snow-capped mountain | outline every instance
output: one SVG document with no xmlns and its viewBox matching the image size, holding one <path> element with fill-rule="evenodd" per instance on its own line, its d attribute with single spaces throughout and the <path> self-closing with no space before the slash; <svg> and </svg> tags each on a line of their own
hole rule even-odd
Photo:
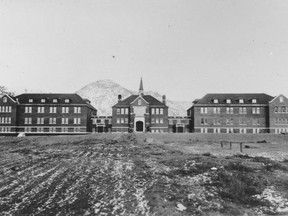
<svg viewBox="0 0 288 216">
<path fill-rule="evenodd" d="M 98 115 L 112 115 L 112 106 L 116 104 L 118 100 L 118 95 L 121 94 L 123 99 L 124 99 L 133 94 L 139 94 L 135 91 L 129 90 L 110 80 L 100 80 L 95 82 L 94 82 L 87 85 L 75 93 L 79 94 L 82 97 L 90 100 L 92 105 L 98 110 Z M 169 116 L 179 115 L 184 117 L 186 114 L 186 110 L 191 107 L 192 103 L 185 101 L 171 101 L 167 97 L 166 104 L 169 108 Z M 157 92 L 149 91 L 144 91 L 144 94 L 149 94 L 153 96 L 162 102 L 162 94 Z"/>
</svg>

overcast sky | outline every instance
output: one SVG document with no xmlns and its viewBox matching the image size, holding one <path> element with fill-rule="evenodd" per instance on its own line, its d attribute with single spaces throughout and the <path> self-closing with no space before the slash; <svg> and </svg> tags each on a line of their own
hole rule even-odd
<svg viewBox="0 0 288 216">
<path fill-rule="evenodd" d="M 143 77 L 144 90 L 151 90 L 166 94 L 168 99 L 187 100 L 191 101 L 208 93 L 230 93 L 265 92 L 273 96 L 282 93 L 288 96 L 288 1 L 284 0 L 151 0 L 13 0 L 0 0 L 0 85 L 6 85 L 10 91 L 21 93 L 25 91 L 64 92 L 74 92 L 94 81 L 102 79 L 110 79 L 129 89 L 135 90 L 139 88 L 140 77 Z"/>
</svg>

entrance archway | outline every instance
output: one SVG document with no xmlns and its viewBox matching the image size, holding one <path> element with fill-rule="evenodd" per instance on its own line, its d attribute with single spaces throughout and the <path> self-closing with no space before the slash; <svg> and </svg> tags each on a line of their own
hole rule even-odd
<svg viewBox="0 0 288 216">
<path fill-rule="evenodd" d="M 143 122 L 141 121 L 137 121 L 136 124 L 136 131 L 139 132 L 143 132 Z"/>
</svg>

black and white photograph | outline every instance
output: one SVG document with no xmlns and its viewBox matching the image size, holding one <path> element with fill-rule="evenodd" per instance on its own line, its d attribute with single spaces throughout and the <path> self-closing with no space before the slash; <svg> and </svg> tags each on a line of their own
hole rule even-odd
<svg viewBox="0 0 288 216">
<path fill-rule="evenodd" d="M 249 216 L 288 215 L 288 0 L 0 0 L 0 216 L 145 216 Z"/>
</svg>

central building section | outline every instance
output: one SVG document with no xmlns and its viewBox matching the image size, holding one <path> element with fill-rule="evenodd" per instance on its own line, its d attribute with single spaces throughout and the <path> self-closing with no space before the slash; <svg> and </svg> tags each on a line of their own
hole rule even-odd
<svg viewBox="0 0 288 216">
<path fill-rule="evenodd" d="M 112 107 L 112 132 L 127 132 L 132 131 L 141 133 L 142 132 L 168 132 L 168 108 L 166 105 L 166 99 L 164 95 L 162 98 L 162 102 L 150 95 L 144 95 L 143 85 L 142 78 L 140 82 L 139 95 L 132 95 L 122 101 L 122 95 L 118 95 L 118 103 Z"/>
</svg>

